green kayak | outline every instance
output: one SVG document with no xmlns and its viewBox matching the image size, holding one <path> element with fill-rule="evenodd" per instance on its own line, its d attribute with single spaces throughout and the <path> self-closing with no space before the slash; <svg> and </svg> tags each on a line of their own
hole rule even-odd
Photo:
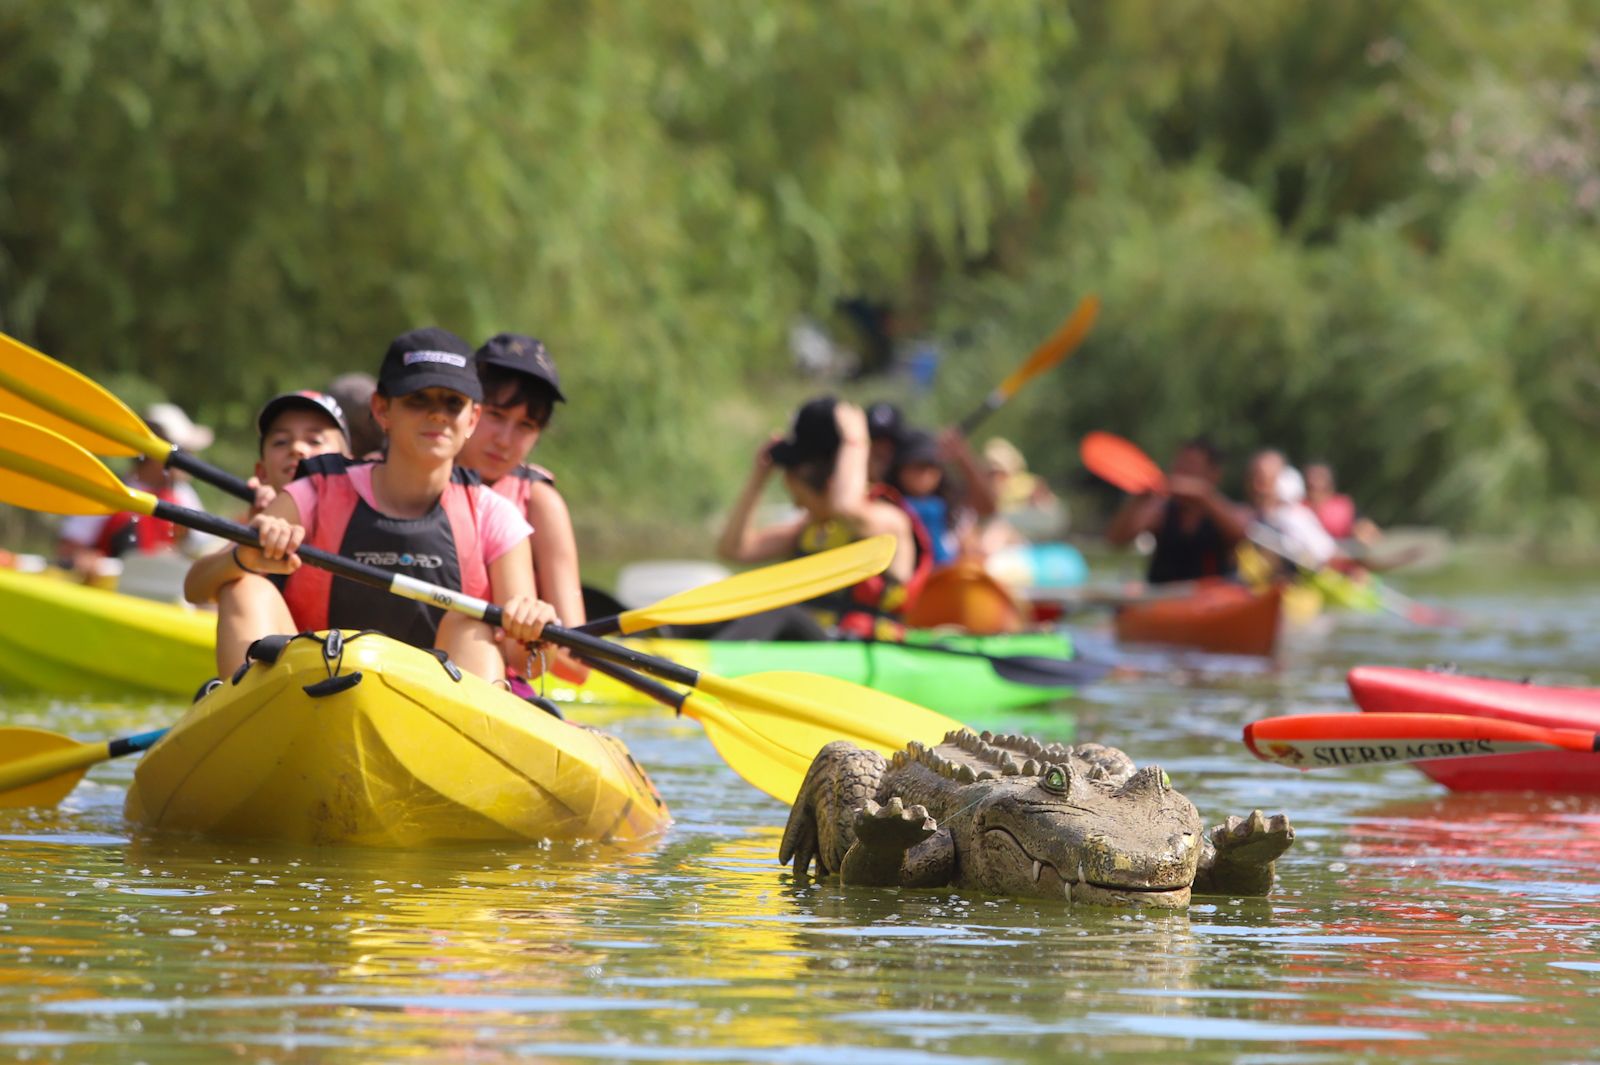
<svg viewBox="0 0 1600 1065">
<path fill-rule="evenodd" d="M 213 672 L 213 615 L 171 604 L 153 602 L 45 576 L 0 570 L 0 593 L 7 605 L 0 613 L 0 689 L 77 696 L 154 695 L 188 699 Z M 987 637 L 948 637 L 914 632 L 909 644 L 697 641 L 691 640 L 624 640 L 690 667 L 732 677 L 767 671 L 813 672 L 849 680 L 955 716 L 965 712 L 1040 704 L 1072 694 L 1058 679 L 1048 685 L 1017 681 L 1034 679 L 1026 663 L 957 654 L 916 645 L 937 640 L 941 645 L 1000 656 L 1039 656 L 1050 660 L 1045 666 L 1073 670 L 1071 641 L 1065 634 L 1037 633 Z M 596 673 L 579 687 L 551 676 L 547 690 L 555 699 L 638 704 L 644 697 Z"/>
<path fill-rule="evenodd" d="M 980 637 L 958 637 L 915 631 L 905 644 L 864 642 L 787 642 L 632 639 L 623 642 L 699 670 L 732 677 L 771 671 L 815 672 L 860 684 L 957 717 L 969 712 L 1039 705 L 1072 696 L 1074 690 L 1060 681 L 1050 684 L 1020 682 L 1012 677 L 1028 675 L 1015 658 L 1026 656 L 1046 659 L 1068 678 L 1073 672 L 1071 638 L 1062 632 L 1046 632 Z M 610 702 L 637 703 L 645 698 L 608 678 L 594 674 L 579 688 L 552 680 L 549 693 L 555 697 Z M 977 654 L 953 654 L 950 648 Z"/>
</svg>

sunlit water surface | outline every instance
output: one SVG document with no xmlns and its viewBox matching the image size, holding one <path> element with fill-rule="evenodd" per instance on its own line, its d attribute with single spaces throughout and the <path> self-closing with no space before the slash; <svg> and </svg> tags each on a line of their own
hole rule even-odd
<svg viewBox="0 0 1600 1065">
<path fill-rule="evenodd" d="M 1237 739 L 1243 722 L 1293 710 L 1346 710 L 1342 671 L 1356 662 L 1419 664 L 1452 661 L 1485 671 L 1571 682 L 1595 679 L 1600 628 L 1594 581 L 1526 579 L 1507 591 L 1441 587 L 1430 599 L 1472 612 L 1480 621 L 1464 630 L 1418 630 L 1397 619 L 1356 617 L 1298 635 L 1276 670 L 1241 661 L 1132 656 L 1138 669 L 1052 711 L 965 715 L 983 727 L 1103 740 L 1165 767 L 1211 822 L 1255 807 L 1289 812 L 1300 833 L 1270 902 L 1203 898 L 1183 914 L 1155 915 L 953 893 L 854 889 L 796 882 L 774 860 L 786 811 L 733 776 L 692 724 L 642 710 L 582 712 L 622 736 L 652 773 L 678 819 L 663 839 L 634 851 L 582 846 L 440 849 L 419 853 L 299 849 L 152 836 L 131 830 L 119 817 L 131 763 L 102 764 L 57 811 L 0 814 L 0 1054 L 20 1059 L 137 1061 L 506 1060 L 657 1062 L 891 1063 L 1181 1059 L 1275 1063 L 1347 1060 L 1600 1061 L 1600 802 L 1557 797 L 1449 795 L 1407 767 L 1300 774 L 1252 761 Z M 6 697 L 0 719 L 96 738 L 170 723 L 180 706 L 64 703 Z"/>
</svg>

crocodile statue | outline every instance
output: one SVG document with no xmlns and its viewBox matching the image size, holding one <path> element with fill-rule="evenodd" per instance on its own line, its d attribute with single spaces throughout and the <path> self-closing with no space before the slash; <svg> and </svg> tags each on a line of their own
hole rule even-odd
<svg viewBox="0 0 1600 1065">
<path fill-rule="evenodd" d="M 1234 817 L 1204 833 L 1196 807 L 1173 788 L 1167 774 L 1154 764 L 1141 769 L 1121 750 L 1096 744 L 1046 745 L 1033 738 L 959 730 L 931 748 L 915 741 L 890 759 L 843 741 L 829 743 L 814 758 L 790 814 L 778 856 L 804 878 L 814 862 L 820 876 L 838 873 L 845 884 L 917 887 L 957 886 L 997 894 L 1124 906 L 1184 907 L 1196 895 L 1265 896 L 1272 888 L 1275 861 L 1291 844 L 1295 834 L 1285 815 Z"/>
</svg>

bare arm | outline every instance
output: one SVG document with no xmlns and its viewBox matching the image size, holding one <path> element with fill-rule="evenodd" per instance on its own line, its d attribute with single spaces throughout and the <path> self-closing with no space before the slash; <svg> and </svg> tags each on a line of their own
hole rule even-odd
<svg viewBox="0 0 1600 1065">
<path fill-rule="evenodd" d="M 228 545 L 200 558 L 190 568 L 184 581 L 184 595 L 187 601 L 198 605 L 213 602 L 221 588 L 242 578 L 250 571 L 258 573 L 293 573 L 301 563 L 293 553 L 303 539 L 304 533 L 297 504 L 289 493 L 279 493 L 264 510 L 248 523 L 260 533 L 265 550 L 243 545 Z"/>
<path fill-rule="evenodd" d="M 828 504 L 833 513 L 848 521 L 868 504 L 870 439 L 864 411 L 855 405 L 841 402 L 835 407 L 835 418 L 840 434 L 840 445 L 836 456 L 834 469 L 827 486 Z"/>
<path fill-rule="evenodd" d="M 844 519 L 855 537 L 861 539 L 882 534 L 890 534 L 896 538 L 896 552 L 887 570 L 888 575 L 903 583 L 910 580 L 916 565 L 916 543 L 909 514 L 899 507 L 884 500 L 872 500 L 855 515 Z"/>
<path fill-rule="evenodd" d="M 1165 498 L 1154 495 L 1140 495 L 1126 500 L 1105 530 L 1105 539 L 1113 545 L 1126 545 L 1142 533 L 1154 531 L 1160 524 L 1164 511 Z"/>
<path fill-rule="evenodd" d="M 791 552 L 803 521 L 790 522 L 757 530 L 752 527 L 755 511 L 773 468 L 769 453 L 770 446 L 779 438 L 774 436 L 759 448 L 749 477 L 727 518 L 717 544 L 718 555 L 726 560 L 739 563 L 759 562 L 782 557 Z"/>
<path fill-rule="evenodd" d="M 539 595 L 554 606 L 562 624 L 571 628 L 587 621 L 583 603 L 578 550 L 568 507 L 558 490 L 551 483 L 535 484 L 529 498 L 527 516 L 535 531 L 531 541 L 533 563 L 534 585 Z"/>
<path fill-rule="evenodd" d="M 1174 498 L 1188 501 L 1200 506 L 1224 539 L 1231 546 L 1244 538 L 1252 517 L 1248 509 L 1227 499 L 1210 482 L 1199 478 L 1174 475 L 1168 477 L 1168 486 Z"/>
<path fill-rule="evenodd" d="M 960 468 L 965 491 L 965 503 L 979 518 L 986 519 L 995 515 L 998 509 L 998 502 L 988 470 L 975 456 L 966 438 L 958 428 L 950 427 L 942 431 L 939 436 L 939 446 L 945 457 Z"/>
</svg>

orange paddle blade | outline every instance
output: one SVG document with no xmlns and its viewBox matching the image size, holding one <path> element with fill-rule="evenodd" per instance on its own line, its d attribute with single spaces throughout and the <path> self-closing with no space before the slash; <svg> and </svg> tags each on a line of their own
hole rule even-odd
<svg viewBox="0 0 1600 1065">
<path fill-rule="evenodd" d="M 1295 715 L 1266 719 L 1245 725 L 1244 741 L 1253 754 L 1262 760 L 1304 769 L 1400 763 L 1446 758 L 1471 757 L 1548 750 L 1593 752 L 1600 748 L 1600 733 L 1578 729 L 1552 728 L 1468 715 L 1417 713 Z"/>
<path fill-rule="evenodd" d="M 1080 456 L 1084 465 L 1091 473 L 1130 494 L 1159 494 L 1167 491 L 1166 478 L 1160 467 L 1135 445 L 1125 439 L 1110 433 L 1095 431 L 1086 435 L 1080 445 Z"/>
<path fill-rule="evenodd" d="M 1097 317 L 1100 305 L 1099 296 L 1091 294 L 1083 299 L 1073 313 L 1058 329 L 1038 347 L 1026 361 L 1003 380 L 996 390 L 1005 399 L 1009 399 L 1029 381 L 1062 361 L 1079 347 L 1087 336 Z"/>
</svg>

